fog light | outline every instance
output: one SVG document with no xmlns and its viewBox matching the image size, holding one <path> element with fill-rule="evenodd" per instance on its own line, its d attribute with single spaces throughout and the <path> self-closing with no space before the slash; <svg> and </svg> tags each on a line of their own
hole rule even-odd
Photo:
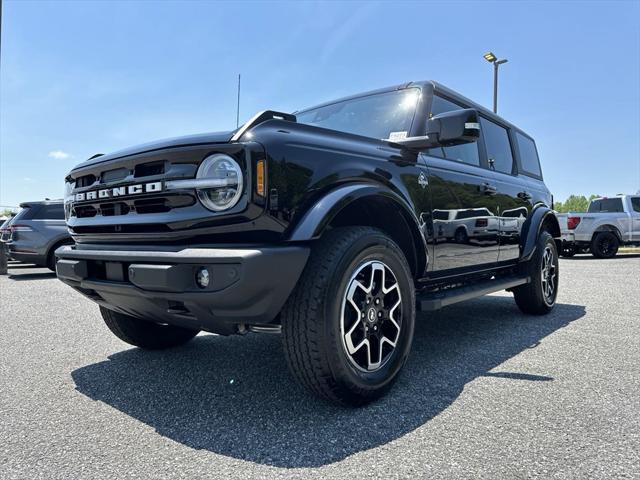
<svg viewBox="0 0 640 480">
<path fill-rule="evenodd" d="M 196 277 L 196 281 L 199 287 L 204 288 L 206 288 L 209 284 L 210 280 L 210 276 L 208 271 L 205 267 L 201 267 L 197 272 Z"/>
</svg>

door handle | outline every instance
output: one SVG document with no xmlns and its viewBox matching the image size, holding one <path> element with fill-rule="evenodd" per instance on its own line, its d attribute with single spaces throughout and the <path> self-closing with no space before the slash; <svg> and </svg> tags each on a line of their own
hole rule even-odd
<svg viewBox="0 0 640 480">
<path fill-rule="evenodd" d="M 495 186 L 488 183 L 483 183 L 481 187 L 481 192 L 482 192 L 487 195 L 494 195 L 497 193 L 497 189 Z"/>
<path fill-rule="evenodd" d="M 533 197 L 528 192 L 524 191 L 517 193 L 518 198 L 525 200 L 529 200 Z"/>
</svg>

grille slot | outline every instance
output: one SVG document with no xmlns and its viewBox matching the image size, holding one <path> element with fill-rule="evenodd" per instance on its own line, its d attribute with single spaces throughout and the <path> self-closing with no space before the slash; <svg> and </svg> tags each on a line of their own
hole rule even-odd
<svg viewBox="0 0 640 480">
<path fill-rule="evenodd" d="M 151 199 L 137 200 L 134 203 L 135 209 L 139 214 L 156 213 L 161 213 L 170 211 L 171 207 L 164 198 L 155 198 Z"/>
<path fill-rule="evenodd" d="M 165 173 L 165 161 L 155 161 L 136 165 L 134 171 L 134 178 L 143 177 L 157 175 L 161 175 Z"/>
<path fill-rule="evenodd" d="M 107 216 L 126 215 L 131 210 L 130 206 L 126 203 L 122 202 L 115 202 L 113 203 L 106 203 L 100 204 L 100 211 L 103 216 Z"/>
<path fill-rule="evenodd" d="M 86 187 L 91 185 L 95 183 L 96 179 L 96 175 L 87 175 L 79 177 L 76 180 L 76 186 L 77 188 Z"/>
<path fill-rule="evenodd" d="M 107 183 L 119 181 L 125 179 L 130 173 L 129 169 L 123 168 L 118 169 L 110 170 L 102 172 L 101 177 L 101 183 Z"/>
<path fill-rule="evenodd" d="M 96 208 L 90 205 L 86 206 L 78 206 L 73 208 L 72 215 L 81 218 L 88 218 L 96 216 L 97 212 Z"/>
</svg>

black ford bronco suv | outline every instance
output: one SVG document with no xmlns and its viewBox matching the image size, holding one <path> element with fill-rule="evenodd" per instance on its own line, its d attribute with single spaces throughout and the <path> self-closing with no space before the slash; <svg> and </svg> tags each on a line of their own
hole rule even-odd
<svg viewBox="0 0 640 480">
<path fill-rule="evenodd" d="M 511 290 L 522 312 L 543 315 L 553 309 L 558 289 L 558 246 L 560 230 L 542 174 L 534 141 L 517 127 L 438 83 L 430 81 L 409 83 L 335 101 L 291 114 L 265 110 L 234 131 L 176 138 L 92 158 L 74 168 L 66 178 L 65 208 L 68 226 L 77 244 L 58 248 L 57 275 L 64 282 L 100 305 L 101 314 L 112 332 L 127 343 L 146 349 L 163 349 L 186 343 L 202 330 L 224 335 L 254 331 L 281 333 L 285 354 L 293 375 L 312 392 L 340 404 L 360 405 L 382 395 L 398 376 L 411 348 L 416 311 L 428 311 L 499 290 Z"/>
</svg>

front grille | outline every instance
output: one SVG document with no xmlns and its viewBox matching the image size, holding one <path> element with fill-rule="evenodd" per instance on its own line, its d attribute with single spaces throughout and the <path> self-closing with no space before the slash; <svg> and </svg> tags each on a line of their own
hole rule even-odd
<svg viewBox="0 0 640 480">
<path fill-rule="evenodd" d="M 188 163 L 173 163 L 166 159 L 152 160 L 139 159 L 125 161 L 126 165 L 116 166 L 108 164 L 111 168 L 103 168 L 95 167 L 96 172 L 75 177 L 76 192 L 97 190 L 104 188 L 124 187 L 128 185 L 175 178 L 193 178 L 197 170 L 198 162 Z M 139 214 L 164 213 L 176 208 L 188 207 L 196 202 L 195 194 L 184 193 L 180 194 L 162 192 L 154 194 L 146 194 L 135 197 L 117 198 L 98 198 L 75 203 L 70 212 L 70 217 L 82 218 L 105 217 L 119 217 L 134 213 Z"/>
<path fill-rule="evenodd" d="M 204 145 L 188 145 L 160 150 L 152 150 L 101 161 L 100 157 L 72 171 L 67 178 L 68 182 L 76 184 L 70 195 L 73 199 L 66 205 L 67 224 L 76 242 L 118 242 L 122 239 L 144 241 L 151 239 L 167 241 L 183 236 L 185 231 L 195 228 L 212 228 L 208 222 L 220 222 L 219 216 L 203 207 L 197 197 L 197 191 L 191 186 L 183 188 L 173 186 L 168 190 L 165 183 L 183 180 L 194 179 L 202 160 L 215 153 L 224 152 L 235 158 L 247 174 L 247 184 L 251 184 L 250 172 L 247 168 L 247 153 L 243 144 L 208 144 Z M 238 214 L 244 206 L 240 204 L 235 212 L 229 214 Z M 230 218 L 230 222 L 238 222 L 239 218 Z M 257 155 L 263 155 L 259 149 Z"/>
</svg>

